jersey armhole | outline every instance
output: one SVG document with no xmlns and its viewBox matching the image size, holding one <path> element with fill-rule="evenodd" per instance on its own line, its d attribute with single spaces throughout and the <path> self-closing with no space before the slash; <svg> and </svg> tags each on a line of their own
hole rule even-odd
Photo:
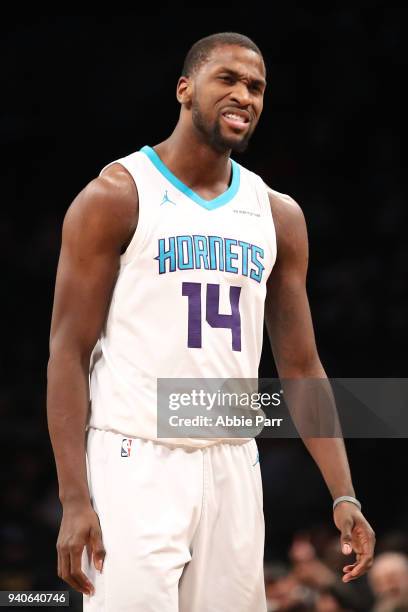
<svg viewBox="0 0 408 612">
<path fill-rule="evenodd" d="M 147 237 L 147 233 L 145 209 L 142 197 L 135 178 L 139 169 L 140 168 L 136 168 L 138 151 L 128 156 L 113 161 L 108 164 L 100 171 L 99 176 L 109 167 L 114 164 L 117 163 L 121 164 L 129 173 L 135 185 L 138 196 L 138 219 L 136 228 L 125 250 L 120 257 L 120 265 L 121 267 L 128 264 L 134 257 L 137 252 L 143 249 Z"/>
</svg>

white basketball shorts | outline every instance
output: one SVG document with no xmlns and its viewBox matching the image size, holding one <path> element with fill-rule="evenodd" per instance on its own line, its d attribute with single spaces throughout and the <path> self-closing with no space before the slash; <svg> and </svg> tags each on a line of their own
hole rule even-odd
<svg viewBox="0 0 408 612">
<path fill-rule="evenodd" d="M 241 444 L 221 443 L 205 448 L 170 447 L 153 441 L 127 438 L 120 434 L 91 428 L 88 432 L 87 444 L 88 478 L 92 503 L 99 517 L 106 555 L 101 574 L 89 562 L 85 548 L 82 560 L 83 569 L 95 586 L 95 595 L 83 597 L 83 612 L 266 612 L 266 602 L 263 573 L 264 525 L 261 477 L 256 440 Z"/>
</svg>

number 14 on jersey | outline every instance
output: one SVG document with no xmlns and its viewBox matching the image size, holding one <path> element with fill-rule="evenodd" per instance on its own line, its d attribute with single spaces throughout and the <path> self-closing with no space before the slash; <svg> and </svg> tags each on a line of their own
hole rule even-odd
<svg viewBox="0 0 408 612">
<path fill-rule="evenodd" d="M 206 320 L 212 328 L 227 328 L 231 329 L 232 339 L 232 350 L 237 351 L 241 351 L 241 322 L 239 306 L 241 287 L 235 286 L 230 286 L 229 293 L 229 298 L 231 309 L 231 314 L 220 314 L 219 309 L 219 303 L 220 285 L 209 283 L 203 286 L 206 288 Z M 188 348 L 202 348 L 202 324 L 201 297 L 202 283 L 188 282 L 182 282 L 182 295 L 188 297 Z"/>
</svg>

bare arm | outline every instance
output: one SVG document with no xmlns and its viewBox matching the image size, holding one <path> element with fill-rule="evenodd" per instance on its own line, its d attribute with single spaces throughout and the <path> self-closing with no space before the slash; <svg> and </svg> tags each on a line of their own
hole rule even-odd
<svg viewBox="0 0 408 612">
<path fill-rule="evenodd" d="M 56 281 L 50 340 L 50 356 L 48 366 L 47 412 L 49 431 L 56 461 L 60 499 L 63 506 L 63 516 L 58 543 L 58 574 L 82 593 L 91 588 L 80 568 L 80 558 L 84 545 L 91 543 L 101 565 L 103 552 L 97 519 L 91 507 L 86 474 L 85 445 L 85 429 L 89 407 L 88 379 L 90 356 L 104 323 L 119 264 L 120 253 L 134 231 L 137 221 L 137 193 L 133 180 L 122 166 L 115 164 L 86 186 L 70 206 L 64 220 L 61 250 Z M 82 517 L 82 523 L 73 517 Z"/>
<path fill-rule="evenodd" d="M 283 379 L 325 378 L 326 375 L 317 352 L 310 310 L 306 290 L 306 278 L 308 263 L 308 244 L 306 226 L 303 214 L 299 206 L 290 197 L 271 192 L 270 198 L 277 236 L 277 261 L 268 282 L 265 312 L 265 320 L 279 376 Z M 333 498 L 343 495 L 355 495 L 342 438 L 304 438 L 304 442 L 321 470 Z"/>
<path fill-rule="evenodd" d="M 295 201 L 288 196 L 270 190 L 270 199 L 277 237 L 277 261 L 268 281 L 265 309 L 265 320 L 279 376 L 282 379 L 327 379 L 318 355 L 306 289 L 306 280 L 308 261 L 308 243 L 306 226 L 302 211 Z M 303 442 L 318 466 L 333 498 L 345 495 L 355 496 L 343 439 L 338 437 L 304 437 Z M 361 563 L 350 566 L 343 579 L 347 581 L 361 575 L 371 565 L 374 545 L 374 533 L 356 506 L 344 501 L 336 507 L 334 518 L 336 524 L 342 533 L 343 552 L 350 552 L 353 541 L 353 528 L 362 525 L 365 533 L 354 546 L 355 551 L 361 550 Z"/>
</svg>

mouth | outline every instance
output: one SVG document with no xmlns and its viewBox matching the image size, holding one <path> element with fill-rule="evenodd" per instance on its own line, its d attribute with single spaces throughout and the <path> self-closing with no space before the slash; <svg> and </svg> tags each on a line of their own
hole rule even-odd
<svg viewBox="0 0 408 612">
<path fill-rule="evenodd" d="M 222 117 L 225 123 L 231 127 L 238 130 L 243 131 L 249 128 L 250 122 L 250 114 L 246 111 L 239 109 L 234 109 L 232 110 L 226 110 L 222 113 Z"/>
</svg>

